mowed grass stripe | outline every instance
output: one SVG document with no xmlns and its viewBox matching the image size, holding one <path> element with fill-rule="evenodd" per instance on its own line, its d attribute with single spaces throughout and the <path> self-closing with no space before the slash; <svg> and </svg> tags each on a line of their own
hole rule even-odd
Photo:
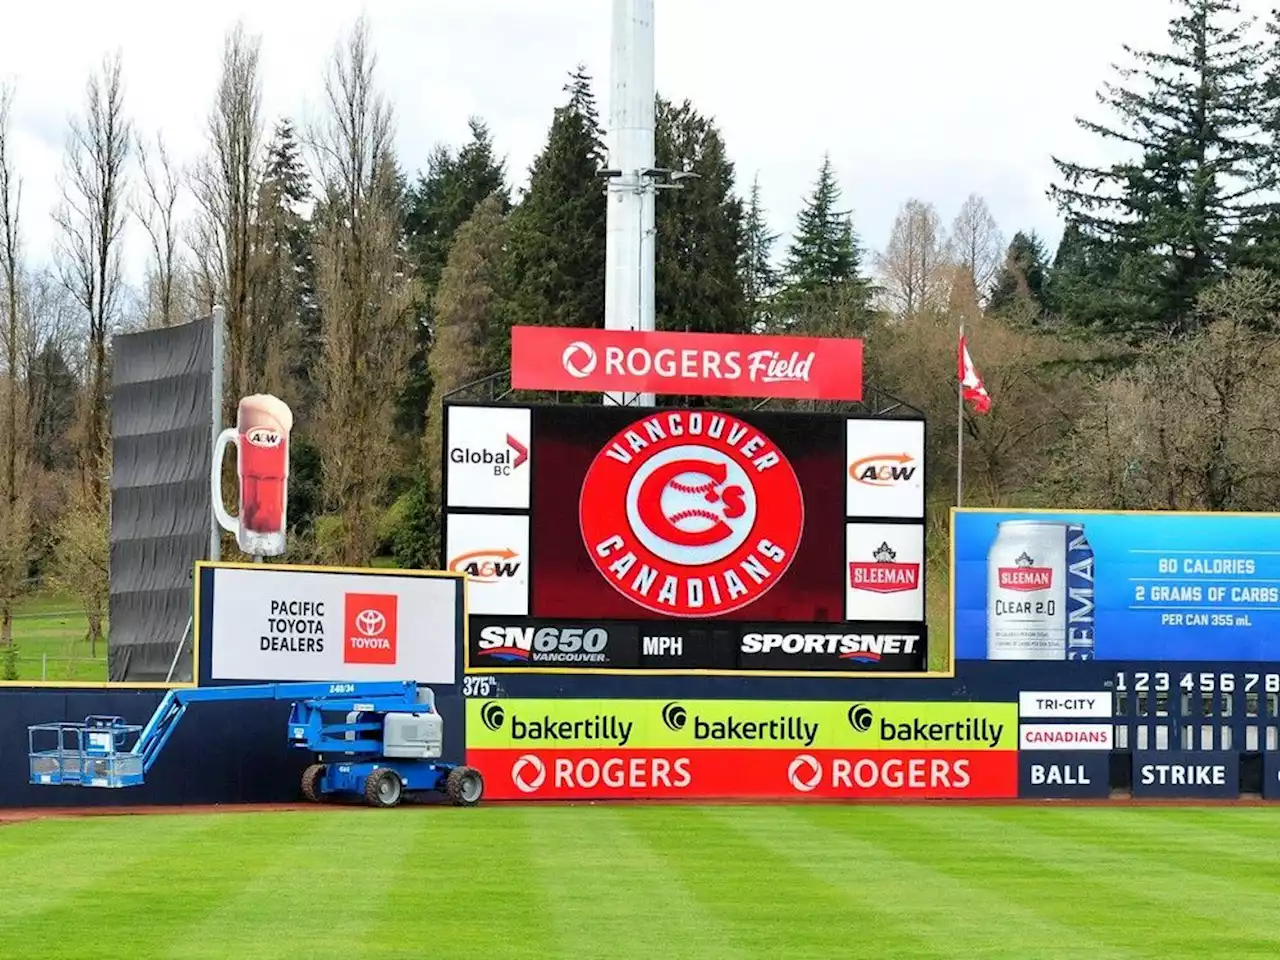
<svg viewBox="0 0 1280 960">
<path fill-rule="evenodd" d="M 542 919 L 555 938 L 555 947 L 535 956 L 586 958 L 645 957 L 659 953 L 675 957 L 695 957 L 708 960 L 737 960 L 757 954 L 743 954 L 730 941 L 734 931 L 697 896 L 684 877 L 683 862 L 692 852 L 706 850 L 707 839 L 697 810 L 689 808 L 570 808 L 524 809 L 546 911 Z M 672 857 L 652 842 L 659 834 L 686 854 Z M 659 812 L 658 818 L 645 817 L 648 811 Z"/>
<path fill-rule="evenodd" d="M 746 956 L 800 958 L 890 957 L 882 948 L 892 941 L 892 931 L 885 932 L 882 916 L 861 895 L 853 866 L 842 861 L 830 864 L 836 883 L 803 868 L 797 861 L 826 861 L 832 852 L 820 843 L 795 848 L 795 837 L 785 838 L 781 851 L 772 843 L 769 831 L 758 828 L 762 820 L 781 825 L 774 807 L 708 806 L 688 809 L 690 828 L 688 839 L 664 828 L 660 808 L 629 811 L 637 828 L 644 827 L 650 846 L 677 867 L 684 884 L 705 908 L 721 918 L 729 944 Z M 678 949 L 673 955 L 694 956 Z"/>
<path fill-rule="evenodd" d="M 867 807 L 856 813 L 845 808 L 789 808 L 780 814 L 788 819 L 771 825 L 763 816 L 758 829 L 777 845 L 787 833 L 804 838 L 804 846 L 824 846 L 832 854 L 821 865 L 809 863 L 806 868 L 831 883 L 839 882 L 831 861 L 836 858 L 858 877 L 861 895 L 879 907 L 885 921 L 897 921 L 892 951 L 877 955 L 905 957 L 972 958 L 1034 957 L 1118 960 L 1146 956 L 1108 938 L 1101 938 L 1065 919 L 1048 903 L 1032 898 L 1011 898 L 1006 888 L 1019 882 L 1037 883 L 1038 871 L 1020 863 L 1017 851 L 1002 844 L 999 829 L 976 821 L 969 830 L 953 832 L 948 838 L 920 831 L 915 815 L 947 812 L 928 808 Z M 920 942 L 913 946 L 904 933 Z M 995 882 L 1012 877 L 1012 883 Z"/>
<path fill-rule="evenodd" d="M 16 947 L 37 937 L 53 936 L 52 950 L 66 923 L 88 904 L 96 904 L 94 911 L 100 910 L 106 896 L 113 901 L 136 884 L 138 876 L 157 869 L 174 875 L 180 883 L 183 863 L 197 863 L 216 832 L 216 824 L 208 818 L 181 816 L 158 818 L 104 816 L 79 819 L 48 819 L 4 826 L 0 832 L 0 958 L 26 955 Z M 263 833 L 275 832 L 264 826 Z"/>
<path fill-rule="evenodd" d="M 136 957 L 162 957 L 166 960 L 211 960 L 234 957 L 238 960 L 263 960 L 310 954 L 332 956 L 370 956 L 369 943 L 380 941 L 387 929 L 378 923 L 385 918 L 385 890 L 414 878 L 403 876 L 412 865 L 391 826 L 403 826 L 403 819 L 376 809 L 296 813 L 266 843 L 251 843 L 245 835 L 253 815 L 226 815 L 221 843 L 244 848 L 225 860 L 221 854 L 203 858 L 223 895 L 211 897 L 203 895 L 204 880 L 191 885 L 190 891 L 198 903 L 182 911 L 185 917 L 162 914 L 156 935 Z"/>
<path fill-rule="evenodd" d="M 1280 886 L 1280 831 L 1277 827 L 1274 811 L 1266 818 L 1236 819 L 1246 809 L 1216 810 L 1168 810 L 1146 807 L 1110 812 L 1128 814 L 1117 821 L 1127 833 L 1144 838 L 1153 848 L 1175 850 L 1183 859 L 1196 858 L 1217 876 L 1234 882 L 1247 874 Z M 1062 810 L 1063 819 L 1075 823 L 1084 822 L 1080 810 Z"/>
<path fill-rule="evenodd" d="M 940 810 L 889 811 L 890 815 L 914 826 L 919 835 L 917 843 L 899 852 L 909 858 L 915 849 L 953 845 L 958 836 L 967 844 L 984 835 L 990 839 L 988 851 L 971 851 L 963 863 L 953 858 L 936 862 L 936 869 L 958 878 L 981 872 L 991 887 L 1013 903 L 1048 914 L 1059 924 L 1074 926 L 1083 935 L 1153 957 L 1188 955 L 1275 956 L 1276 946 L 1267 946 L 1269 935 L 1255 936 L 1251 925 L 1266 926 L 1275 909 L 1263 908 L 1236 884 L 1226 884 L 1213 877 L 1202 879 L 1193 868 L 1181 865 L 1178 852 L 1127 831 L 1123 815 L 1142 811 L 987 808 L 952 809 L 944 819 Z M 1072 812 L 1099 814 L 1073 823 Z M 1226 915 L 1240 922 L 1223 928 Z"/>
<path fill-rule="evenodd" d="M 1276 868 L 1245 870 L 1231 855 L 1241 847 L 1216 845 L 1210 840 L 1193 840 L 1201 819 L 1182 817 L 1183 810 L 1128 809 L 1099 812 L 1105 815 L 1091 821 L 1078 817 L 1079 811 L 1062 810 L 1059 816 L 1037 818 L 1035 828 L 1047 839 L 1041 854 L 1046 859 L 1058 851 L 1080 851 L 1081 858 L 1094 864 L 1094 871 L 1105 871 L 1112 877 L 1110 886 L 1153 900 L 1187 918 L 1201 918 L 1211 942 L 1221 943 L 1220 921 L 1225 915 L 1259 931 L 1240 938 L 1243 946 L 1261 942 L 1280 943 L 1280 927 L 1275 926 L 1277 899 L 1280 895 L 1280 872 Z M 1008 816 L 1021 811 L 1001 811 L 1001 819 L 1010 829 L 1025 830 L 1025 818 Z M 1275 851 L 1276 826 L 1260 831 L 1254 843 L 1267 843 Z M 1220 810 L 1219 819 L 1231 817 L 1232 810 Z"/>
</svg>

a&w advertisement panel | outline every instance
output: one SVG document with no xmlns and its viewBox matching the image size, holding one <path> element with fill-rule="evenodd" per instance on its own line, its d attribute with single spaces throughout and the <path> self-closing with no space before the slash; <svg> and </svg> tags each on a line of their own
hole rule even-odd
<svg viewBox="0 0 1280 960">
<path fill-rule="evenodd" d="M 601 799 L 866 798 L 1014 798 L 1018 791 L 1017 705 L 955 702 L 881 702 L 873 703 L 736 700 L 541 700 L 505 699 L 467 701 L 467 762 L 485 771 L 488 794 L 494 799 L 533 800 Z"/>
<path fill-rule="evenodd" d="M 210 681 L 340 681 L 412 679 L 422 684 L 454 684 L 457 679 L 456 649 L 463 626 L 463 578 L 439 573 L 351 571 L 277 565 L 200 564 L 197 618 L 199 646 L 208 648 Z"/>
</svg>

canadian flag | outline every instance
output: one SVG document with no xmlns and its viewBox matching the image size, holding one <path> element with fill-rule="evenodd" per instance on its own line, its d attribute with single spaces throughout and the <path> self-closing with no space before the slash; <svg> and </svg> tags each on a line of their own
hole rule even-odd
<svg viewBox="0 0 1280 960">
<path fill-rule="evenodd" d="M 967 341 L 962 330 L 959 338 L 958 363 L 958 376 L 961 386 L 963 399 L 972 403 L 975 413 L 986 414 L 992 404 L 981 377 L 974 366 L 967 347 Z"/>
</svg>

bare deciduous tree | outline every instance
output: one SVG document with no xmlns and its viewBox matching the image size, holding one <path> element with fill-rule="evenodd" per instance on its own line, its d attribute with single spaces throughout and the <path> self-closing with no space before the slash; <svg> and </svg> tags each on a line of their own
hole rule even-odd
<svg viewBox="0 0 1280 960">
<path fill-rule="evenodd" d="M 12 647 L 13 602 L 25 584 L 31 544 L 30 490 L 27 465 L 30 451 L 30 438 L 24 406 L 19 364 L 23 301 L 22 285 L 24 281 L 21 246 L 21 205 L 22 183 L 16 174 L 12 155 L 11 122 L 14 88 L 7 85 L 0 88 L 0 280 L 4 288 L 4 360 L 3 400 L 5 412 L 4 457 L 4 491 L 0 506 L 0 643 Z M 6 659 L 5 672 L 12 673 L 15 665 L 11 657 Z"/>
<path fill-rule="evenodd" d="M 971 193 L 962 206 L 953 223 L 951 233 L 951 250 L 956 266 L 961 269 L 973 285 L 973 293 L 978 303 L 984 303 L 1003 260 L 1003 239 L 997 223 L 983 198 Z"/>
<path fill-rule="evenodd" d="M 156 164 L 152 164 L 146 143 L 140 137 L 137 144 L 142 178 L 141 194 L 134 198 L 132 206 L 135 214 L 144 227 L 151 242 L 152 258 L 149 296 L 150 318 L 157 326 L 170 326 L 180 321 L 183 306 L 180 296 L 182 279 L 179 228 L 175 218 L 177 205 L 182 189 L 181 173 L 171 160 L 162 135 L 156 135 Z"/>
<path fill-rule="evenodd" d="M 81 471 L 95 502 L 106 502 L 104 462 L 107 456 L 106 377 L 108 332 L 116 318 L 121 290 L 121 236 L 124 228 L 128 165 L 132 141 L 131 125 L 124 115 L 122 63 L 118 53 L 104 61 L 101 72 L 88 80 L 85 117 L 72 119 L 62 186 L 63 199 L 54 216 L 60 229 L 59 252 L 62 278 L 89 318 L 87 389 L 82 439 Z"/>
<path fill-rule="evenodd" d="M 903 205 L 896 218 L 886 250 L 876 256 L 877 267 L 881 275 L 883 292 L 893 310 L 901 316 L 909 316 L 925 310 L 946 307 L 950 279 L 948 242 L 937 211 L 932 204 L 912 198 Z"/>
<path fill-rule="evenodd" d="M 1272 305 L 1280 300 L 1280 284 L 1261 271 L 1243 270 L 1202 296 L 1199 311 L 1204 323 L 1203 332 L 1186 342 L 1161 341 L 1147 346 L 1143 361 L 1125 373 L 1100 385 L 1078 423 L 1063 461 L 1072 463 L 1071 472 L 1057 476 L 1057 489 L 1074 502 L 1091 505 L 1102 503 L 1126 509 L 1220 510 L 1275 510 L 1280 504 L 1280 430 L 1274 423 L 1274 399 L 1280 392 L 1280 340 L 1266 321 Z"/>
<path fill-rule="evenodd" d="M 206 309 L 219 302 L 225 306 L 231 378 L 228 403 L 233 405 L 237 397 L 254 392 L 250 341 L 252 336 L 251 283 L 253 214 L 261 176 L 263 128 L 260 65 L 261 37 L 248 34 L 240 22 L 225 37 L 221 77 L 214 105 L 208 119 L 209 152 L 193 174 L 194 191 L 201 210 L 190 239 L 196 254 L 201 301 Z"/>
<path fill-rule="evenodd" d="M 417 293 L 403 247 L 394 155 L 392 108 L 374 85 L 375 54 L 370 46 L 367 23 L 361 18 L 348 38 L 335 51 L 325 82 L 327 115 L 309 138 L 322 186 L 315 240 L 318 303 L 322 320 L 322 360 L 319 372 L 320 411 L 314 422 L 323 465 L 323 495 L 329 510 L 342 514 L 331 544 L 320 546 L 332 560 L 349 564 L 368 563 L 374 554 L 376 518 L 396 454 L 394 406 L 407 375 L 407 359 L 412 348 L 413 306 Z"/>
</svg>

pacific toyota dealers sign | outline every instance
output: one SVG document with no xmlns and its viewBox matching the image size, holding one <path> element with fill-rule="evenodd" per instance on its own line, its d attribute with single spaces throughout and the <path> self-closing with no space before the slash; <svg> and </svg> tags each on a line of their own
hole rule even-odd
<svg viewBox="0 0 1280 960">
<path fill-rule="evenodd" d="M 854 339 L 626 331 L 573 328 L 517 326 L 512 329 L 512 385 L 513 389 L 651 393 L 655 394 L 797 398 L 857 401 L 862 398 L 862 342 Z"/>
<path fill-rule="evenodd" d="M 198 639 L 203 660 L 207 648 L 209 680 L 310 681 L 412 680 L 425 684 L 453 684 L 457 674 L 457 641 L 463 628 L 462 577 L 435 573 L 385 572 L 369 573 L 274 565 L 200 564 L 197 597 Z"/>
</svg>

